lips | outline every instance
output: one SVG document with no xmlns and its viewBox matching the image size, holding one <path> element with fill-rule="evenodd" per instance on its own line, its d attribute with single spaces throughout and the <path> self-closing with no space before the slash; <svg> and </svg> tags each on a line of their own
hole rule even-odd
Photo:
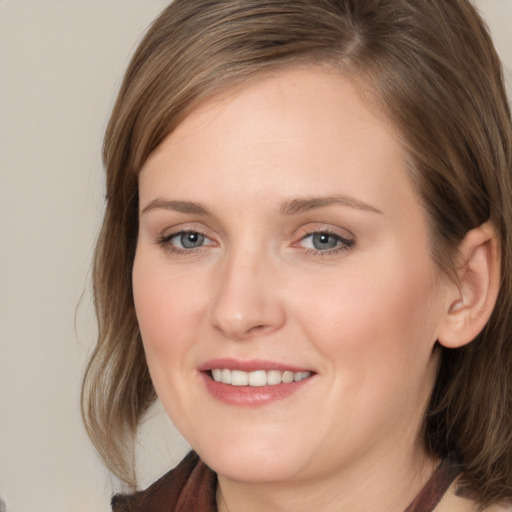
<svg viewBox="0 0 512 512">
<path fill-rule="evenodd" d="M 303 387 L 306 383 L 310 382 L 315 374 L 313 371 L 270 361 L 257 360 L 247 361 L 242 361 L 230 359 L 218 359 L 201 365 L 198 369 L 210 394 L 215 398 L 221 401 L 232 405 L 247 406 L 263 405 L 289 396 Z"/>
</svg>

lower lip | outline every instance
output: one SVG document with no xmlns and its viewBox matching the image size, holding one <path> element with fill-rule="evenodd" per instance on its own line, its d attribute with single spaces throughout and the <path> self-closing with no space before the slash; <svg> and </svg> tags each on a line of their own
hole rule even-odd
<svg viewBox="0 0 512 512">
<path fill-rule="evenodd" d="M 262 406 L 290 396 L 298 391 L 312 379 L 312 376 L 300 381 L 289 383 L 283 383 L 270 386 L 234 386 L 215 381 L 210 376 L 208 372 L 201 372 L 200 374 L 204 382 L 209 393 L 215 398 L 230 405 L 250 407 Z"/>
</svg>

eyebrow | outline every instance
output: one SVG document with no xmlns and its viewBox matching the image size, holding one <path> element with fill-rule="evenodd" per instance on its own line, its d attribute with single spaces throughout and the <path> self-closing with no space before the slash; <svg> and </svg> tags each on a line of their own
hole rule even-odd
<svg viewBox="0 0 512 512">
<path fill-rule="evenodd" d="M 339 205 L 380 214 L 383 212 L 370 205 L 349 196 L 329 196 L 326 197 L 298 198 L 283 202 L 279 209 L 280 213 L 284 215 L 292 215 L 302 213 L 311 210 L 326 207 L 333 205 Z M 210 213 L 208 209 L 199 203 L 189 201 L 175 200 L 169 200 L 158 198 L 151 201 L 142 209 L 141 214 L 156 209 L 161 209 L 175 211 L 181 213 L 188 214 L 209 215 Z"/>
<path fill-rule="evenodd" d="M 321 208 L 333 205 L 339 205 L 375 213 L 382 214 L 382 212 L 376 208 L 368 204 L 351 197 L 342 195 L 342 196 L 315 197 L 294 199 L 283 203 L 280 208 L 280 213 L 287 215 L 291 215 L 305 212 L 314 209 Z"/>
<path fill-rule="evenodd" d="M 151 201 L 142 209 L 141 214 L 142 214 L 155 209 L 160 209 L 176 211 L 181 213 L 206 215 L 210 213 L 206 208 L 199 203 L 187 201 L 173 200 L 167 200 L 158 198 Z"/>
</svg>

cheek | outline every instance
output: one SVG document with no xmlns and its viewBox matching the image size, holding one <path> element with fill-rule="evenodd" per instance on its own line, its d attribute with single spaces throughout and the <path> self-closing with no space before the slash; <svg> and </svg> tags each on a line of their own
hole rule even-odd
<svg viewBox="0 0 512 512">
<path fill-rule="evenodd" d="M 132 275 L 134 300 L 137 317 L 150 369 L 153 373 L 153 361 L 175 360 L 174 356 L 186 347 L 188 343 L 187 339 L 192 331 L 191 326 L 195 323 L 198 296 L 194 289 L 193 283 L 189 282 L 187 286 L 178 286 L 178 282 L 169 272 L 145 255 L 143 251 L 139 251 L 136 256 Z"/>
<path fill-rule="evenodd" d="M 309 287 L 311 292 L 303 294 L 305 300 L 297 307 L 302 311 L 296 315 L 304 320 L 304 326 L 310 338 L 316 340 L 317 348 L 335 367 L 360 367 L 363 372 L 370 368 L 372 373 L 393 378 L 392 372 L 409 373 L 412 366 L 417 368 L 428 363 L 436 338 L 437 317 L 430 262 L 420 263 L 407 267 L 399 261 L 385 263 L 384 258 L 381 264 L 371 266 L 366 263 L 339 276 L 338 284 L 316 282 Z"/>
<path fill-rule="evenodd" d="M 336 425 L 343 425 L 349 410 L 349 417 L 358 417 L 360 424 L 360 433 L 376 438 L 396 428 L 397 418 L 404 418 L 402 433 L 407 432 L 413 440 L 433 385 L 437 369 L 437 359 L 434 353 L 436 317 L 431 306 L 432 294 L 430 280 L 418 277 L 418 272 L 403 274 L 403 270 L 394 273 L 389 265 L 386 273 L 373 274 L 369 279 L 347 278 L 342 293 L 338 291 L 315 302 L 315 308 L 308 307 L 307 328 L 329 370 L 325 373 L 332 376 L 331 391 L 326 400 L 326 414 L 334 414 L 337 418 Z"/>
</svg>

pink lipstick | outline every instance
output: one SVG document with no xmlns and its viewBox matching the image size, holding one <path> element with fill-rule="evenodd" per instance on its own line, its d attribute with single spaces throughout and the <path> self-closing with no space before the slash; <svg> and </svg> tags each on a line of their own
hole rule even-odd
<svg viewBox="0 0 512 512">
<path fill-rule="evenodd" d="M 216 398 L 228 404 L 242 406 L 257 406 L 267 404 L 286 397 L 294 393 L 310 381 L 314 374 L 311 370 L 265 360 L 259 360 L 243 361 L 231 359 L 216 359 L 202 364 L 198 369 L 209 393 Z"/>
</svg>

